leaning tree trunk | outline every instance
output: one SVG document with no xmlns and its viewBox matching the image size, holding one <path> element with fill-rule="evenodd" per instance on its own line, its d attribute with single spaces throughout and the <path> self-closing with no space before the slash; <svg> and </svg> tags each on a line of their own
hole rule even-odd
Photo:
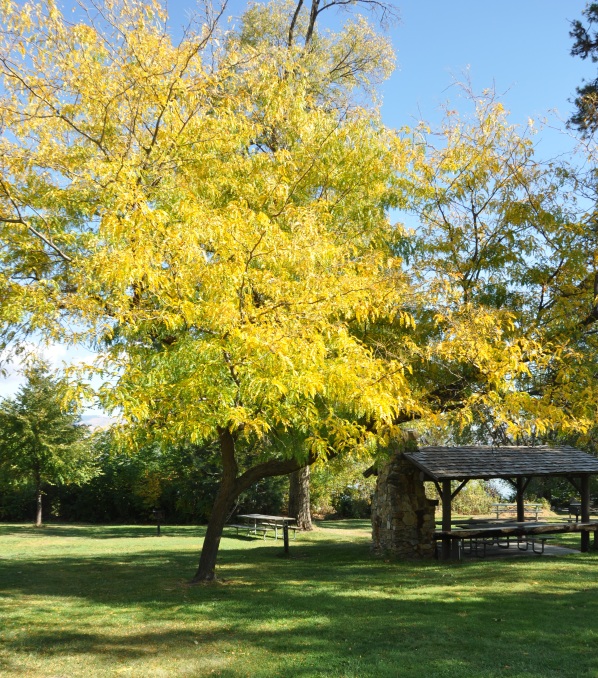
<svg viewBox="0 0 598 678">
<path fill-rule="evenodd" d="M 216 561 L 223 530 L 229 514 L 233 507 L 235 501 L 241 492 L 237 479 L 238 467 L 235 456 L 235 438 L 228 429 L 224 429 L 219 432 L 220 451 L 223 469 L 222 478 L 209 520 L 202 548 L 198 569 L 192 581 L 194 583 L 205 581 L 214 581 Z"/>
<path fill-rule="evenodd" d="M 311 518 L 310 505 L 310 467 L 306 466 L 290 474 L 289 479 L 289 504 L 288 508 L 289 516 L 296 518 L 296 524 L 299 529 L 308 531 L 313 529 Z"/>
<path fill-rule="evenodd" d="M 267 477 L 286 475 L 295 471 L 299 468 L 299 462 L 293 459 L 265 461 L 245 471 L 242 475 L 238 475 L 238 466 L 235 456 L 235 437 L 228 429 L 221 429 L 219 433 L 220 450 L 222 465 L 222 479 L 209 521 L 201 552 L 198 569 L 191 583 L 209 582 L 216 579 L 215 573 L 216 561 L 223 529 L 239 495 L 250 487 L 256 482 Z M 316 458 L 310 458 L 307 463 L 313 463 Z"/>
<path fill-rule="evenodd" d="M 211 581 L 215 579 L 215 570 L 218 551 L 223 530 L 229 515 L 240 492 L 236 492 L 235 486 L 222 480 L 209 520 L 200 557 L 198 569 L 192 582 Z"/>
</svg>

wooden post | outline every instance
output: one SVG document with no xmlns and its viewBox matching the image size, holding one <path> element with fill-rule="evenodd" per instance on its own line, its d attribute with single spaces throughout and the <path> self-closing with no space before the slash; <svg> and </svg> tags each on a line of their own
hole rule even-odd
<svg viewBox="0 0 598 678">
<path fill-rule="evenodd" d="M 517 492 L 516 496 L 517 512 L 517 522 L 525 522 L 523 491 L 524 479 L 519 476 L 516 480 L 516 484 Z"/>
<path fill-rule="evenodd" d="M 161 522 L 164 518 L 164 512 L 160 510 L 156 509 L 152 510 L 152 514 L 157 523 L 157 536 L 159 537 L 161 534 Z"/>
<path fill-rule="evenodd" d="M 451 504 L 452 500 L 451 491 L 451 481 L 447 479 L 442 481 L 442 531 L 450 531 L 452 522 L 451 515 Z M 444 536 L 442 540 L 442 556 L 443 560 L 449 560 L 451 557 L 451 544 L 452 540 L 448 536 Z"/>
<path fill-rule="evenodd" d="M 581 522 L 585 523 L 589 522 L 590 516 L 589 507 L 590 503 L 589 476 L 585 475 L 580 477 L 581 501 Z M 589 531 L 585 530 L 581 532 L 581 552 L 589 552 L 590 535 Z"/>
<path fill-rule="evenodd" d="M 284 552 L 287 557 L 289 554 L 289 544 L 288 525 L 286 521 L 284 521 L 283 524 L 283 532 Z"/>
</svg>

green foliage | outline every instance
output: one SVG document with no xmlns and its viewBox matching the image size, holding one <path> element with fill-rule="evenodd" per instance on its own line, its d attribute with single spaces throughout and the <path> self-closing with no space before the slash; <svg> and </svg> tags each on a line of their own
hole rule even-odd
<svg viewBox="0 0 598 678">
<path fill-rule="evenodd" d="M 46 504 L 52 508 L 50 519 L 71 522 L 102 523 L 146 523 L 152 520 L 151 509 L 158 508 L 164 511 L 166 523 L 207 523 L 219 482 L 219 470 L 214 451 L 189 444 L 163 450 L 155 445 L 149 445 L 133 455 L 119 448 L 110 430 L 95 437 L 93 455 L 96 466 L 96 475 L 85 483 L 45 487 Z M 262 479 L 239 497 L 235 509 L 240 512 L 262 512 L 279 514 L 284 505 L 287 477 Z M 24 520 L 33 513 L 35 502 L 35 491 L 31 485 L 16 486 L 7 481 L 0 489 L 0 518 L 12 520 Z"/>
<path fill-rule="evenodd" d="M 489 482 L 481 480 L 470 480 L 453 500 L 451 504 L 453 513 L 464 515 L 477 515 L 490 514 L 492 511 L 491 504 L 500 500 L 500 496 Z M 441 498 L 433 484 L 428 483 L 426 487 L 426 493 L 429 498 L 434 499 L 438 499 L 442 505 Z M 454 491 L 458 486 L 459 481 L 453 481 L 452 486 Z"/>
<path fill-rule="evenodd" d="M 371 498 L 375 488 L 375 477 L 364 478 L 363 473 L 372 463 L 349 458 L 336 458 L 325 464 L 316 464 L 311 468 L 310 487 L 310 499 L 313 513 L 324 515 L 334 513 L 341 517 L 361 518 L 369 516 L 371 509 Z"/>
<path fill-rule="evenodd" d="M 17 484 L 3 473 L 0 473 L 0 519 L 4 520 L 19 521 L 30 520 L 35 510 L 36 494 L 34 484 Z"/>
<path fill-rule="evenodd" d="M 39 362 L 25 370 L 26 382 L 14 398 L 4 399 L 0 404 L 0 477 L 4 483 L 33 485 L 38 492 L 47 485 L 81 484 L 87 481 L 98 473 L 87 428 L 81 424 L 79 414 L 73 405 L 65 401 L 67 390 L 66 383 L 51 372 L 47 364 Z"/>
<path fill-rule="evenodd" d="M 470 515 L 488 514 L 491 513 L 491 504 L 500 500 L 500 496 L 487 482 L 479 480 L 472 480 L 466 486 L 457 496 L 452 503 L 452 508 L 455 513 Z"/>
<path fill-rule="evenodd" d="M 369 518 L 371 514 L 372 496 L 370 489 L 361 485 L 355 486 L 347 486 L 342 491 L 333 493 L 331 497 L 331 504 L 334 511 L 335 517 L 344 519 L 349 518 Z"/>
</svg>

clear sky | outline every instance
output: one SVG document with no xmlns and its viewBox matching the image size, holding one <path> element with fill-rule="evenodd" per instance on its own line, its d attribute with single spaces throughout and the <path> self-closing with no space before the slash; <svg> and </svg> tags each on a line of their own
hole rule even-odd
<svg viewBox="0 0 598 678">
<path fill-rule="evenodd" d="M 586 3 L 580 0 L 503 0 L 491 2 L 480 0 L 406 0 L 399 5 L 401 21 L 391 32 L 398 59 L 398 68 L 384 88 L 383 112 L 386 123 L 395 126 L 414 123 L 418 119 L 439 120 L 441 103 L 450 98 L 452 108 L 459 110 L 462 97 L 454 82 L 469 77 L 476 94 L 492 86 L 512 115 L 513 122 L 523 124 L 531 117 L 538 121 L 546 117 L 554 127 L 567 119 L 572 111 L 571 100 L 583 77 L 591 78 L 597 67 L 570 56 L 572 41 L 569 35 L 570 21 L 580 18 Z M 540 151 L 547 154 L 558 153 L 572 148 L 575 142 L 567 135 L 546 131 L 541 133 Z"/>
<path fill-rule="evenodd" d="M 538 121 L 547 118 L 550 126 L 538 133 L 538 151 L 543 160 L 573 150 L 576 140 L 556 127 L 564 128 L 564 122 L 572 112 L 571 100 L 583 78 L 592 78 L 597 67 L 570 56 L 570 21 L 580 18 L 586 0 L 451 0 L 400 0 L 397 4 L 401 20 L 390 32 L 398 60 L 398 69 L 383 87 L 383 116 L 385 123 L 396 128 L 413 124 L 422 119 L 435 123 L 440 120 L 442 104 L 450 100 L 450 108 L 459 110 L 465 103 L 459 88 L 453 83 L 468 77 L 476 94 L 487 88 L 494 88 L 517 124 L 525 124 L 530 117 Z M 194 5 L 180 0 L 170 0 L 173 27 L 183 24 L 185 15 Z M 13 373 L 7 380 L 0 380 L 0 396 L 13 393 L 19 382 Z M 58 346 L 46 354 L 59 365 L 70 355 Z M 240 0 L 230 0 L 231 14 L 239 14 L 246 4 Z"/>
</svg>

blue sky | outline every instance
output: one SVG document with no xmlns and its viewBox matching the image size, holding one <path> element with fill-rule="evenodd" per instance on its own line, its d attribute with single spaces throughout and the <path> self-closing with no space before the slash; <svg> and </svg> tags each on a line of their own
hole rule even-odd
<svg viewBox="0 0 598 678">
<path fill-rule="evenodd" d="M 452 84 L 467 72 L 476 93 L 492 86 L 512 115 L 513 122 L 524 125 L 529 117 L 539 121 L 547 117 L 552 126 L 559 126 L 572 112 L 570 101 L 583 77 L 591 78 L 597 67 L 569 55 L 572 43 L 569 33 L 571 20 L 580 18 L 586 2 L 578 0 L 502 0 L 498 2 L 485 2 L 480 0 L 428 1 L 409 0 L 399 5 L 402 21 L 390 32 L 397 54 L 399 67 L 384 88 L 383 114 L 386 123 L 395 126 L 410 124 L 421 118 L 430 121 L 439 121 L 441 104 L 450 98 L 452 108 L 459 110 L 463 104 L 462 93 Z M 547 156 L 572 149 L 575 142 L 568 135 L 549 130 L 539 132 L 539 151 Z"/>
<path fill-rule="evenodd" d="M 452 109 L 458 110 L 468 106 L 460 90 L 454 83 L 468 76 L 476 93 L 493 87 L 511 114 L 512 123 L 525 124 L 530 117 L 539 122 L 546 118 L 549 124 L 537 134 L 538 157 L 546 159 L 572 151 L 576 140 L 561 129 L 572 111 L 571 100 L 583 78 L 592 78 L 597 67 L 570 56 L 570 21 L 581 17 L 586 0 L 503 0 L 492 2 L 480 0 L 405 0 L 396 4 L 402 20 L 389 31 L 397 54 L 398 69 L 383 87 L 383 117 L 386 124 L 395 127 L 411 125 L 422 119 L 437 125 L 442 116 L 442 105 L 449 101 Z M 181 25 L 192 4 L 171 0 L 172 26 Z M 12 394 L 20 382 L 13 372 L 8 378 L 0 381 L 0 395 Z M 61 347 L 52 347 L 45 353 L 58 366 L 71 355 Z M 245 4 L 239 0 L 231 0 L 229 7 L 233 14 L 239 14 Z"/>
</svg>

